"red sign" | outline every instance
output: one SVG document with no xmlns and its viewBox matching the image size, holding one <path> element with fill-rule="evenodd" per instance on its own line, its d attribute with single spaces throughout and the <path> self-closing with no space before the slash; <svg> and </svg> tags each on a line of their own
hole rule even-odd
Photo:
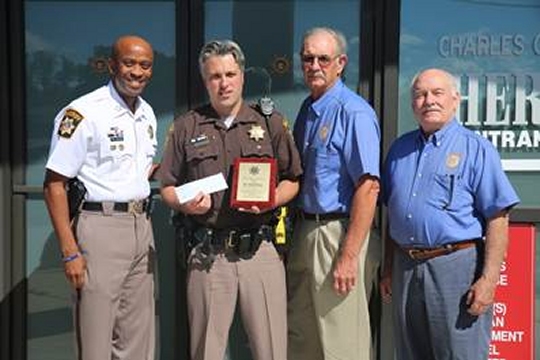
<svg viewBox="0 0 540 360">
<path fill-rule="evenodd" d="M 535 227 L 530 224 L 510 224 L 509 237 L 510 241 L 506 261 L 502 264 L 500 277 L 493 308 L 493 323 L 489 356 L 489 360 L 534 360 L 534 287 Z"/>
</svg>

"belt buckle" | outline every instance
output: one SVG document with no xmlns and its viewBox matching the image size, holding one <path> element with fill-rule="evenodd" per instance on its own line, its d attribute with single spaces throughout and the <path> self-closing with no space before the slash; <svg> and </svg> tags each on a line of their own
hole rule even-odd
<svg viewBox="0 0 540 360">
<path fill-rule="evenodd" d="M 144 210 L 144 205 L 143 201 L 132 201 L 128 203 L 128 212 L 132 214 L 142 214 Z"/>
<path fill-rule="evenodd" d="M 417 256 L 421 254 L 422 252 L 422 250 L 420 249 L 410 249 L 406 251 L 408 252 L 407 253 L 411 259 L 416 260 L 418 260 Z"/>
<path fill-rule="evenodd" d="M 237 231 L 235 230 L 231 230 L 226 237 L 225 246 L 228 249 L 233 249 L 235 245 L 234 242 L 233 237 L 236 235 Z"/>
</svg>

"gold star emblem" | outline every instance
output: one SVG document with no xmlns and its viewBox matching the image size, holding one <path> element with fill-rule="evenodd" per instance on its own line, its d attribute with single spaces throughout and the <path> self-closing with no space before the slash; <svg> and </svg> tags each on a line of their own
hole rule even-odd
<svg viewBox="0 0 540 360">
<path fill-rule="evenodd" d="M 251 129 L 248 131 L 249 135 L 250 138 L 256 141 L 262 140 L 264 137 L 265 130 L 260 126 L 258 125 L 252 125 Z"/>
</svg>

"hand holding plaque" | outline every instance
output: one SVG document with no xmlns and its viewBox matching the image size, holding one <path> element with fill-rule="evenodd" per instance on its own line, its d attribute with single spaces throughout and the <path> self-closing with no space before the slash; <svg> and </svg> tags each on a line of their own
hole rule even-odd
<svg viewBox="0 0 540 360">
<path fill-rule="evenodd" d="M 275 200 L 276 180 L 276 174 L 277 168 L 276 159 L 270 158 L 236 158 L 233 167 L 233 180 L 230 204 L 232 208 L 250 208 L 253 206 L 263 209 L 273 208 Z"/>
</svg>

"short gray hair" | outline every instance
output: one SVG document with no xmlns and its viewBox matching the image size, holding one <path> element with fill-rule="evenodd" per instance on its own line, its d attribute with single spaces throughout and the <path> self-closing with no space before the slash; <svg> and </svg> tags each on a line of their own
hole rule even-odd
<svg viewBox="0 0 540 360">
<path fill-rule="evenodd" d="M 414 95 L 414 87 L 419 77 L 420 76 L 424 73 L 428 71 L 431 71 L 436 70 L 436 71 L 441 73 L 447 80 L 450 86 L 450 88 L 455 94 L 459 94 L 460 92 L 456 77 L 455 77 L 449 72 L 445 70 L 437 68 L 427 68 L 429 69 L 424 69 L 417 72 L 412 79 L 410 85 L 410 92 L 411 96 Z"/>
<path fill-rule="evenodd" d="M 306 39 L 316 34 L 321 33 L 326 33 L 332 36 L 335 41 L 337 49 L 337 55 L 347 54 L 347 42 L 345 37 L 342 32 L 328 27 L 315 27 L 306 31 L 303 36 L 302 40 L 302 44 L 301 53 L 303 52 L 303 47 Z"/>
<path fill-rule="evenodd" d="M 232 55 L 242 72 L 244 72 L 245 68 L 245 58 L 244 54 L 239 45 L 235 42 L 231 40 L 213 40 L 206 43 L 202 48 L 199 54 L 199 68 L 202 74 L 204 64 L 210 57 L 215 56 L 221 56 Z"/>
</svg>

